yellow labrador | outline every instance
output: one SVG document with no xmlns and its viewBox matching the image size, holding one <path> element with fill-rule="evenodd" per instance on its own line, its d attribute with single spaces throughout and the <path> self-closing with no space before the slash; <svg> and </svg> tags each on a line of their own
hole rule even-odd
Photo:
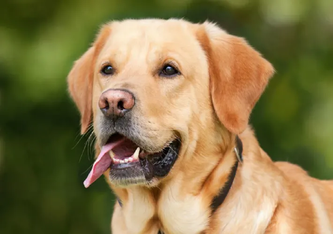
<svg viewBox="0 0 333 234">
<path fill-rule="evenodd" d="M 147 19 L 137 20 L 114 21 L 103 26 L 94 43 L 75 64 L 68 77 L 69 90 L 81 114 L 82 134 L 86 131 L 92 121 L 96 138 L 96 160 L 84 184 L 86 188 L 103 174 L 119 201 L 115 205 L 111 228 L 113 234 L 165 233 L 170 234 L 260 233 L 325 234 L 333 233 L 333 181 L 317 181 L 298 166 L 282 162 L 274 163 L 260 147 L 248 123 L 250 113 L 273 73 L 273 66 L 242 39 L 231 35 L 212 23 L 195 24 L 182 20 Z"/>
</svg>

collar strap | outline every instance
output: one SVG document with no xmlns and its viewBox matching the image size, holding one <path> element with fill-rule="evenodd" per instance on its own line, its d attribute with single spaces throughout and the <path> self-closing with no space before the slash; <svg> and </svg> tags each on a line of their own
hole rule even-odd
<svg viewBox="0 0 333 234">
<path fill-rule="evenodd" d="M 234 149 L 237 159 L 231 170 L 230 174 L 229 174 L 227 182 L 226 182 L 218 194 L 214 197 L 210 206 L 213 214 L 224 201 L 228 194 L 235 178 L 239 162 L 241 163 L 243 162 L 243 158 L 242 154 L 243 148 L 242 143 L 238 136 L 236 136 L 236 146 Z"/>
</svg>

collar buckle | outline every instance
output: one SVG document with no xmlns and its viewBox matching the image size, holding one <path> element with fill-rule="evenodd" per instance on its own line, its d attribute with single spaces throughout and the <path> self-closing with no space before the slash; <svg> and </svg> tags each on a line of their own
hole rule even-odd
<svg viewBox="0 0 333 234">
<path fill-rule="evenodd" d="M 234 151 L 239 162 L 242 163 L 243 161 L 243 157 L 242 153 L 243 149 L 243 145 L 239 137 L 237 135 L 236 138 L 236 145 L 234 149 Z"/>
</svg>

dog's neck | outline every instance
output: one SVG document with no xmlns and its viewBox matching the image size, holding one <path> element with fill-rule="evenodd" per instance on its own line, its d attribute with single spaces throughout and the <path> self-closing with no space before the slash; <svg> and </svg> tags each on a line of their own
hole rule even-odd
<svg viewBox="0 0 333 234">
<path fill-rule="evenodd" d="M 193 195 L 197 195 L 202 192 L 202 191 L 205 186 L 212 187 L 208 184 L 212 184 L 217 189 L 212 196 L 214 196 L 218 193 L 218 189 L 223 185 L 223 175 L 227 175 L 230 170 L 233 166 L 235 161 L 234 151 L 233 150 L 236 145 L 236 141 L 235 140 L 236 136 L 231 134 L 220 126 L 215 126 L 215 131 L 210 131 L 206 135 L 198 132 L 192 132 L 191 142 L 184 142 L 187 146 L 180 157 L 179 162 L 175 164 L 174 168 L 171 172 L 166 182 L 180 180 L 184 185 L 180 188 L 182 193 L 188 193 Z M 210 142 L 209 145 L 202 144 L 202 142 Z M 206 139 L 196 138 L 196 135 Z M 221 174 L 221 177 L 214 174 L 216 173 Z M 221 164 L 224 167 L 220 168 Z M 178 173 L 173 174 L 174 171 Z"/>
</svg>

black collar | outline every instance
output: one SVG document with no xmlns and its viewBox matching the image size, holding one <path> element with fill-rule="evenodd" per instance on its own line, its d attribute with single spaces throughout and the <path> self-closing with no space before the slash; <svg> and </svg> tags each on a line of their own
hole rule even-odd
<svg viewBox="0 0 333 234">
<path fill-rule="evenodd" d="M 236 145 L 234 149 L 235 154 L 237 159 L 235 163 L 232 168 L 227 181 L 221 189 L 219 193 L 213 198 L 211 205 L 210 204 L 212 215 L 224 201 L 228 194 L 235 178 L 238 166 L 238 164 L 243 162 L 243 156 L 242 154 L 243 150 L 243 146 L 241 141 L 239 137 L 237 135 L 236 137 Z M 117 198 L 119 204 L 122 208 L 122 203 L 119 198 Z M 163 231 L 159 230 L 158 234 L 163 234 Z"/>
<path fill-rule="evenodd" d="M 243 148 L 242 143 L 238 136 L 236 136 L 236 146 L 234 149 L 237 159 L 235 163 L 231 169 L 231 171 L 228 177 L 228 179 L 218 194 L 214 197 L 210 206 L 213 214 L 223 202 L 227 196 L 234 181 L 239 162 L 243 162 L 243 158 L 242 154 Z"/>
</svg>

